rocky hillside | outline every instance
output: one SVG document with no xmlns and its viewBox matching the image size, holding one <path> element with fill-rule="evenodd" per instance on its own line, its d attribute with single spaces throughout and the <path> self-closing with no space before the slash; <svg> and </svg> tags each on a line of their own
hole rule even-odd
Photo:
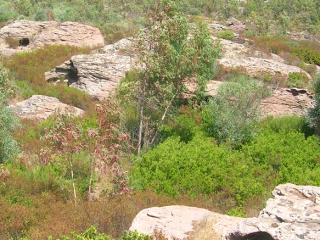
<svg viewBox="0 0 320 240">
<path fill-rule="evenodd" d="M 313 41 L 319 38 L 320 14 L 310 8 L 320 4 L 305 1 L 305 12 L 298 11 L 297 6 L 301 7 L 300 1 L 293 1 L 291 9 L 286 1 L 178 1 L 159 1 L 155 7 L 140 1 L 111 1 L 107 0 L 69 1 L 4 1 L 0 2 L 0 49 L 1 53 L 0 76 L 0 239 L 49 239 L 150 240 L 149 235 L 155 235 L 155 240 L 166 239 L 277 240 L 320 239 L 319 217 L 320 185 L 320 110 L 320 45 Z"/>
<path fill-rule="evenodd" d="M 62 80 L 69 86 L 78 88 L 94 98 L 101 100 L 108 96 L 110 91 L 114 90 L 117 85 L 124 76 L 126 72 L 133 68 L 136 56 L 131 54 L 134 52 L 134 44 L 132 38 L 128 38 L 111 45 L 106 45 L 95 53 L 88 55 L 81 55 L 75 56 L 50 71 L 45 73 L 45 80 L 51 83 L 56 83 Z M 2 42 L 2 46 L 1 51 L 6 55 L 16 52 L 22 51 L 26 51 L 37 48 L 45 44 L 62 44 L 80 46 L 84 45 L 91 46 L 98 46 L 103 44 L 103 38 L 98 29 L 77 23 L 66 22 L 61 24 L 54 22 L 33 22 L 22 20 L 24 21 L 17 21 L 1 29 L 0 30 L 0 38 Z M 267 54 L 264 52 L 247 47 L 245 43 L 249 42 L 249 39 L 241 39 L 237 34 L 237 38 L 233 41 L 222 39 L 219 40 L 223 50 L 223 56 L 218 62 L 223 71 L 228 71 L 238 69 L 253 77 L 257 77 L 266 76 L 279 82 L 287 82 L 290 73 L 297 73 L 307 76 L 310 83 L 314 79 L 306 72 L 297 66 L 288 65 L 282 57 L 274 54 Z M 262 102 L 262 109 L 266 115 L 280 116 L 296 114 L 302 115 L 304 110 L 312 107 L 312 96 L 307 89 L 297 89 L 281 88 L 279 85 L 275 90 L 273 95 Z M 210 27 L 216 35 L 220 30 L 232 29 L 239 32 L 242 28 L 243 24 L 235 19 L 231 19 L 229 28 L 212 21 Z M 214 94 L 213 86 L 220 83 L 212 81 L 208 85 L 208 94 Z M 10 46 L 7 42 L 10 37 L 20 44 L 16 47 Z M 193 86 L 188 86 L 189 90 L 193 90 Z"/>
</svg>

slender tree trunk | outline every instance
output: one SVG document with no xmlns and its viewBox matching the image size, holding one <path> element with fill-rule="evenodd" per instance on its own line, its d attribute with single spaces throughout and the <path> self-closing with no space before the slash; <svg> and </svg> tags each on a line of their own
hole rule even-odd
<svg viewBox="0 0 320 240">
<path fill-rule="evenodd" d="M 139 124 L 138 140 L 137 151 L 137 155 L 140 156 L 141 152 L 142 135 L 143 129 L 143 120 L 144 116 L 145 100 L 145 95 L 147 79 L 148 77 L 147 72 L 145 72 L 144 77 L 143 85 L 142 89 L 142 93 L 140 109 Z"/>
<path fill-rule="evenodd" d="M 88 195 L 88 199 L 89 201 L 92 200 L 91 197 L 92 185 L 92 181 L 95 168 L 95 158 L 96 160 L 95 156 L 97 148 L 97 147 L 96 145 L 95 150 L 93 156 L 93 160 L 92 158 L 90 169 L 91 167 L 90 178 L 89 184 Z"/>
<path fill-rule="evenodd" d="M 71 169 L 70 171 L 71 171 L 72 184 L 73 188 L 74 201 L 76 205 L 77 198 L 75 186 L 74 181 L 74 177 L 73 166 L 72 161 L 70 158 L 69 161 Z"/>
<path fill-rule="evenodd" d="M 158 132 L 159 132 L 165 118 L 168 112 L 168 111 L 177 95 L 178 95 L 180 88 L 180 87 L 179 85 L 174 95 L 171 99 L 164 112 L 160 121 L 157 129 L 150 143 L 151 147 L 152 146 L 158 134 Z"/>
</svg>

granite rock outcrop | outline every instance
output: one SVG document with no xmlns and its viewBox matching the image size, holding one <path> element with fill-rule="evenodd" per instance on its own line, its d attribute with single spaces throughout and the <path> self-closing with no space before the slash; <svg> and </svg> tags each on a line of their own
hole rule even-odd
<svg viewBox="0 0 320 240">
<path fill-rule="evenodd" d="M 104 39 L 99 29 L 91 26 L 75 22 L 63 22 L 63 23 L 52 21 L 37 22 L 25 20 L 18 20 L 0 29 L 0 48 L 4 55 L 10 55 L 15 53 L 32 49 L 38 48 L 46 44 L 52 44 L 67 45 L 79 47 L 89 47 L 104 46 Z M 10 48 L 6 40 L 7 37 L 19 41 L 19 46 L 15 49 Z"/>
<path fill-rule="evenodd" d="M 132 44 L 130 39 L 124 39 L 114 44 L 105 46 L 99 53 L 88 55 L 78 55 L 74 56 L 69 60 L 58 66 L 54 69 L 45 73 L 45 79 L 50 82 L 65 81 L 69 86 L 74 87 L 86 92 L 89 95 L 99 100 L 102 100 L 107 97 L 125 75 L 125 73 L 131 69 L 134 61 L 134 58 L 126 51 L 130 51 Z"/>
<path fill-rule="evenodd" d="M 28 99 L 21 102 L 16 103 L 9 106 L 20 118 L 35 119 L 43 120 L 47 118 L 56 112 L 59 112 L 65 114 L 72 114 L 76 116 L 81 116 L 84 112 L 83 110 L 66 104 L 60 102 L 57 98 L 40 95 L 34 95 Z"/>
<path fill-rule="evenodd" d="M 174 237 L 180 239 L 187 239 L 188 235 L 192 239 L 197 239 L 246 240 L 262 239 L 265 240 L 297 240 L 304 239 L 308 240 L 320 239 L 320 187 L 306 186 L 299 186 L 290 183 L 277 186 L 272 193 L 274 197 L 268 200 L 265 207 L 256 218 L 243 218 L 233 217 L 216 213 L 203 209 L 181 206 L 169 206 L 158 208 L 151 208 L 143 210 L 136 216 L 130 228 L 131 231 L 137 230 L 138 232 L 152 235 L 155 229 L 162 231 L 170 240 Z M 202 228 L 196 227 L 201 225 Z"/>
</svg>

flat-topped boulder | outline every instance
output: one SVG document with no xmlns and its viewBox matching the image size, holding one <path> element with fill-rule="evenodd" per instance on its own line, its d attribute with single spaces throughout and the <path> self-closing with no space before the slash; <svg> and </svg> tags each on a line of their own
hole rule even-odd
<svg viewBox="0 0 320 240">
<path fill-rule="evenodd" d="M 34 95 L 28 99 L 21 102 L 16 103 L 9 106 L 20 118 L 36 119 L 43 120 L 47 118 L 51 115 L 57 112 L 67 114 L 78 116 L 82 115 L 84 112 L 83 110 L 66 104 L 60 102 L 57 98 L 40 95 Z"/>
<path fill-rule="evenodd" d="M 1 51 L 8 55 L 18 51 L 23 51 L 38 48 L 46 44 L 52 44 L 67 45 L 81 47 L 89 47 L 104 46 L 104 39 L 99 29 L 91 26 L 75 22 L 63 22 L 63 23 L 52 21 L 48 21 L 40 22 L 24 20 L 18 20 L 0 29 L 0 41 Z M 8 42 L 8 38 L 19 42 L 14 51 Z"/>
</svg>

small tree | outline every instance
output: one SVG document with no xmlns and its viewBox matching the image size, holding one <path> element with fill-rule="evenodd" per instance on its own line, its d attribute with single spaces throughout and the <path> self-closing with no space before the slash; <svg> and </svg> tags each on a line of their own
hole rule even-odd
<svg viewBox="0 0 320 240">
<path fill-rule="evenodd" d="M 142 31 L 139 37 L 138 46 L 140 53 L 140 62 L 142 67 L 139 71 L 138 85 L 139 89 L 138 94 L 138 99 L 140 111 L 139 116 L 139 123 L 137 152 L 139 156 L 142 145 L 154 144 L 158 133 L 170 109 L 177 99 L 185 89 L 185 82 L 194 78 L 198 87 L 197 93 L 202 93 L 206 85 L 206 80 L 210 79 L 215 71 L 215 59 L 219 57 L 220 51 L 219 44 L 213 42 L 209 31 L 207 25 L 201 22 L 193 26 L 189 25 L 185 17 L 177 11 L 177 5 L 172 1 L 164 0 L 157 3 L 153 12 L 149 12 L 146 26 Z M 146 124 L 146 119 L 154 113 L 159 116 L 152 124 Z M 147 132 L 151 133 L 147 140 L 146 136 Z"/>
<path fill-rule="evenodd" d="M 12 110 L 6 106 L 8 97 L 10 97 L 14 92 L 14 87 L 13 83 L 9 79 L 8 74 L 8 70 L 6 69 L 0 63 L 0 162 L 11 159 L 15 155 L 19 152 L 19 148 L 17 142 L 12 138 L 11 133 L 20 125 L 20 121 L 14 114 Z"/>
<path fill-rule="evenodd" d="M 259 120 L 260 114 L 259 104 L 261 99 L 269 95 L 270 91 L 264 83 L 246 76 L 238 76 L 223 84 L 219 87 L 217 95 L 207 104 L 204 118 L 206 122 L 209 134 L 216 138 L 219 143 L 228 140 L 235 146 L 247 141 L 256 134 L 256 127 L 254 123 Z"/>
<path fill-rule="evenodd" d="M 116 105 L 110 100 L 106 100 L 96 106 L 97 127 L 92 129 L 85 129 L 82 125 L 76 118 L 71 116 L 58 114 L 54 116 L 53 125 L 48 131 L 46 138 L 51 146 L 51 153 L 54 153 L 46 159 L 46 163 L 56 163 L 50 159 L 54 156 L 58 156 L 63 160 L 62 164 L 67 171 L 69 171 L 71 177 L 72 183 L 74 202 L 77 203 L 77 193 L 75 184 L 74 163 L 74 154 L 81 151 L 90 155 L 90 174 L 88 190 L 88 199 L 91 200 L 92 186 L 94 174 L 97 168 L 103 173 L 108 171 L 112 173 L 114 178 L 111 182 L 114 184 L 113 195 L 117 194 L 124 195 L 132 190 L 126 186 L 126 174 L 120 167 L 118 163 L 120 156 L 121 141 L 126 140 L 127 136 L 121 133 L 118 128 L 119 112 Z"/>
</svg>

